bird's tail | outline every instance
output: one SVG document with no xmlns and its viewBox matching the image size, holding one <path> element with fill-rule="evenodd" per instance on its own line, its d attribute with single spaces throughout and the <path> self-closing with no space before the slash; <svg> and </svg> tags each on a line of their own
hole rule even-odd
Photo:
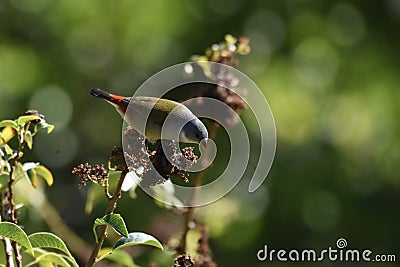
<svg viewBox="0 0 400 267">
<path fill-rule="evenodd" d="M 116 95 L 112 94 L 100 89 L 96 88 L 92 88 L 89 93 L 94 96 L 105 100 L 116 107 L 118 111 L 124 114 L 130 101 L 130 98 Z"/>
<path fill-rule="evenodd" d="M 111 102 L 116 103 L 114 102 L 119 102 L 121 97 L 111 94 L 103 90 L 96 88 L 92 88 L 90 92 L 90 94 L 94 96 L 105 100 Z"/>
<path fill-rule="evenodd" d="M 94 96 L 105 100 L 114 104 L 121 104 L 119 103 L 124 102 L 129 98 L 112 94 L 100 89 L 96 88 L 92 88 L 90 91 L 90 94 Z"/>
</svg>

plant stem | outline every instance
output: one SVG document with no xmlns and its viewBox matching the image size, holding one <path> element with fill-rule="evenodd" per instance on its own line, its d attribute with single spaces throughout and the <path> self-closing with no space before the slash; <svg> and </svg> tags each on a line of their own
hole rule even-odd
<svg viewBox="0 0 400 267">
<path fill-rule="evenodd" d="M 12 249 L 13 247 L 16 263 L 18 267 L 22 267 L 22 255 L 20 253 L 19 247 L 17 243 L 18 242 L 12 241 L 11 243 Z"/>
<path fill-rule="evenodd" d="M 177 248 L 177 253 L 182 254 L 186 252 L 187 250 L 187 246 L 186 242 L 187 238 L 187 235 L 190 229 L 193 228 L 194 220 L 194 215 L 195 209 L 192 204 L 193 204 L 197 190 L 197 189 L 201 184 L 203 178 L 205 174 L 205 171 L 202 171 L 195 176 L 194 181 L 194 191 L 191 197 L 191 204 L 186 213 L 184 227 L 185 227 L 179 244 Z M 217 123 L 213 123 L 209 130 L 209 137 L 210 139 L 214 139 L 219 125 Z"/>
<path fill-rule="evenodd" d="M 184 254 L 186 251 L 187 243 L 186 245 L 187 235 L 188 233 L 191 228 L 193 228 L 194 218 L 194 214 L 195 208 L 191 206 L 190 206 L 187 211 L 186 213 L 184 227 L 185 227 L 181 238 L 179 246 L 177 248 L 177 252 L 180 254 Z M 197 189 L 196 189 L 200 184 L 201 186 L 201 181 L 204 175 L 204 171 L 195 176 L 195 187 L 193 195 L 191 196 L 191 200 L 193 203 Z"/>
<path fill-rule="evenodd" d="M 13 165 L 11 168 L 9 180 L 8 185 L 8 191 L 7 198 L 9 206 L 10 211 L 9 212 L 9 216 L 8 221 L 12 223 L 17 224 L 17 222 L 15 210 L 15 206 L 13 190 L 13 185 L 15 181 L 14 172 L 20 158 L 21 152 L 23 148 L 24 143 L 20 142 L 18 147 L 17 154 L 17 155 L 14 160 Z M 14 255 L 16 263 L 18 267 L 22 267 L 22 257 L 19 250 L 18 244 L 14 241 L 12 241 L 11 244 L 12 248 L 14 251 Z"/>
<path fill-rule="evenodd" d="M 9 206 L 9 216 L 8 221 L 13 223 L 16 224 L 17 224 L 17 222 L 15 214 L 15 205 L 13 191 L 13 184 L 15 180 L 14 175 L 14 171 L 16 167 L 17 162 L 17 158 L 14 163 L 14 167 L 13 165 L 10 172 L 10 176 L 8 184 L 8 191 L 7 198 Z"/>
<path fill-rule="evenodd" d="M 4 244 L 6 255 L 7 260 L 6 261 L 7 267 L 14 267 L 13 250 L 10 239 L 6 238 L 4 238 L 2 239 Z"/>
<path fill-rule="evenodd" d="M 94 248 L 86 265 L 86 267 L 90 267 L 94 266 L 96 259 L 105 239 L 107 236 L 107 226 L 105 225 L 100 225 L 98 228 L 98 239 Z M 114 193 L 111 198 L 108 199 L 108 205 L 106 210 L 106 214 L 114 213 L 112 212 L 116 209 L 117 200 L 120 198 L 122 185 L 128 171 L 127 169 L 126 169 L 122 171 L 115 190 Z"/>
</svg>

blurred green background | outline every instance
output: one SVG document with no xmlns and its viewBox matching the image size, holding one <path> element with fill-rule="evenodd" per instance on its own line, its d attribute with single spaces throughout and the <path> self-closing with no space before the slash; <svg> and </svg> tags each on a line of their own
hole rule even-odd
<svg viewBox="0 0 400 267">
<path fill-rule="evenodd" d="M 199 209 L 198 217 L 209 226 L 213 257 L 220 266 L 282 266 L 280 262 L 259 263 L 255 254 L 266 244 L 272 249 L 314 248 L 323 249 L 335 245 L 337 238 L 346 238 L 350 248 L 371 249 L 375 253 L 398 254 L 400 242 L 400 177 L 398 170 L 400 159 L 400 52 L 400 2 L 395 0 L 375 1 L 318 1 L 296 0 L 277 1 L 235 0 L 176 1 L 34 0 L 5 0 L 0 2 L 0 119 L 15 118 L 31 108 L 38 109 L 56 128 L 50 136 L 40 135 L 27 159 L 40 161 L 53 171 L 56 185 L 46 189 L 48 198 L 69 226 L 90 244 L 94 242 L 90 226 L 94 218 L 103 214 L 105 201 L 96 206 L 91 216 L 84 213 L 87 189 L 77 190 L 77 178 L 71 174 L 72 167 L 82 162 L 98 163 L 105 161 L 112 147 L 120 144 L 122 120 L 113 108 L 89 95 L 89 88 L 96 87 L 107 89 L 122 95 L 131 95 L 140 84 L 157 71 L 174 64 L 187 61 L 192 54 L 200 54 L 212 44 L 221 41 L 226 33 L 250 37 L 252 50 L 248 56 L 242 57 L 238 68 L 252 78 L 263 91 L 275 117 L 278 141 L 275 161 L 263 188 L 252 195 L 246 194 L 248 179 L 225 198 L 209 206 Z M 117 209 L 124 216 L 130 230 L 149 232 L 164 241 L 172 233 L 179 233 L 183 219 L 155 205 L 151 199 L 139 190 L 137 200 L 124 195 Z M 19 220 L 28 233 L 45 230 L 47 226 L 41 221 L 38 211 L 23 209 Z M 147 250 L 137 261 L 146 267 L 148 257 L 162 261 L 162 253 Z M 340 263 L 323 262 L 318 266 L 344 266 Z"/>
</svg>

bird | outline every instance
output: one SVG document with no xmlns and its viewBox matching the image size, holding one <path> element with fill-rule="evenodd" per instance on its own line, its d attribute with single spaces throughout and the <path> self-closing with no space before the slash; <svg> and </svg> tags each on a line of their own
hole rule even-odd
<svg viewBox="0 0 400 267">
<path fill-rule="evenodd" d="M 98 98 L 104 99 L 108 103 L 112 104 L 129 125 L 153 143 L 159 140 L 172 140 L 185 143 L 198 143 L 200 147 L 205 148 L 207 143 L 208 135 L 207 129 L 200 119 L 193 114 L 185 105 L 171 100 L 160 98 L 144 96 L 140 96 L 126 97 L 113 94 L 97 88 L 92 88 L 89 93 Z"/>
</svg>

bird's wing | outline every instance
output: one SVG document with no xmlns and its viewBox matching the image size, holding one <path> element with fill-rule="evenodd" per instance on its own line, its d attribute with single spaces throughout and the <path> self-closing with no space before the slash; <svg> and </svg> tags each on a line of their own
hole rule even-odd
<svg viewBox="0 0 400 267">
<path fill-rule="evenodd" d="M 131 107 L 134 111 L 143 116 L 149 116 L 148 121 L 157 125 L 162 126 L 166 118 L 175 107 L 177 107 L 177 103 L 173 101 L 164 99 L 161 102 L 159 98 L 149 97 L 131 97 L 129 109 Z"/>
</svg>

